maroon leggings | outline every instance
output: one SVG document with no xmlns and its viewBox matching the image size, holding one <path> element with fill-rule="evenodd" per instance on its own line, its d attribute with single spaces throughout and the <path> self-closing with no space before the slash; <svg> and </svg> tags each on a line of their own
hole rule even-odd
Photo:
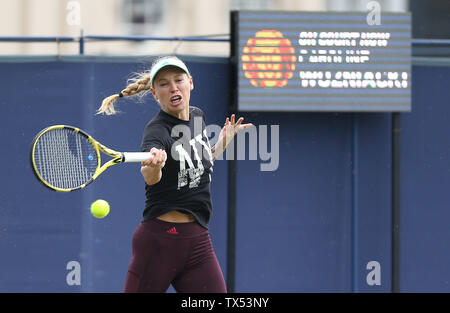
<svg viewBox="0 0 450 313">
<path fill-rule="evenodd" d="M 195 222 L 181 223 L 174 223 L 153 219 L 139 224 L 135 231 L 132 241 L 132 255 L 125 283 L 124 292 L 166 292 L 170 285 L 178 292 L 201 293 L 199 292 L 226 293 L 226 287 L 222 273 L 210 239 L 208 230 L 204 228 Z"/>
</svg>

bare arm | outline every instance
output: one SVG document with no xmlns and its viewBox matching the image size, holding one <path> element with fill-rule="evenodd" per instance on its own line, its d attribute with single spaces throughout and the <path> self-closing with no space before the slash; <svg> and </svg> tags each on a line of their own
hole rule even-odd
<svg viewBox="0 0 450 313">
<path fill-rule="evenodd" d="M 246 124 L 241 124 L 244 119 L 242 116 L 236 123 L 235 120 L 235 114 L 232 114 L 231 119 L 227 117 L 225 124 L 220 133 L 218 141 L 216 143 L 211 149 L 213 160 L 216 160 L 218 156 L 222 154 L 225 150 L 228 145 L 232 140 L 238 131 L 248 128 L 254 125 L 250 123 Z"/>
<path fill-rule="evenodd" d="M 165 165 L 166 157 L 166 151 L 154 148 L 153 148 L 149 151 L 155 156 L 146 160 L 141 163 L 141 173 L 147 185 L 153 185 L 157 183 L 161 180 L 162 176 L 162 169 Z"/>
</svg>

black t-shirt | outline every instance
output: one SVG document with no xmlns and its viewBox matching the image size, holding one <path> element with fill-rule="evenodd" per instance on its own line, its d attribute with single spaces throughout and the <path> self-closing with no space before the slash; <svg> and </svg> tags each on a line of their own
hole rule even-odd
<svg viewBox="0 0 450 313">
<path fill-rule="evenodd" d="M 165 165 L 162 169 L 162 177 L 160 181 L 152 186 L 146 185 L 146 206 L 143 213 L 143 219 L 148 220 L 173 210 L 191 214 L 195 217 L 199 224 L 207 229 L 212 211 L 212 205 L 210 193 L 210 185 L 212 168 L 213 164 L 210 144 L 207 134 L 204 114 L 199 108 L 190 107 L 189 121 L 181 120 L 161 110 L 146 126 L 143 135 L 141 150 L 146 153 L 153 147 L 166 150 L 167 158 Z"/>
</svg>

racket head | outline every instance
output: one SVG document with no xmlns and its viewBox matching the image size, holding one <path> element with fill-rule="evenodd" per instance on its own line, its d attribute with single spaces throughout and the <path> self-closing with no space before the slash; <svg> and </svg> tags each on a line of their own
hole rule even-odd
<svg viewBox="0 0 450 313">
<path fill-rule="evenodd" d="M 77 190 L 83 188 L 95 179 L 100 169 L 101 161 L 99 146 L 93 138 L 85 132 L 75 127 L 67 125 L 55 125 L 46 128 L 39 132 L 34 139 L 31 146 L 30 159 L 33 171 L 37 179 L 45 186 L 53 190 L 61 192 L 67 192 Z"/>
</svg>

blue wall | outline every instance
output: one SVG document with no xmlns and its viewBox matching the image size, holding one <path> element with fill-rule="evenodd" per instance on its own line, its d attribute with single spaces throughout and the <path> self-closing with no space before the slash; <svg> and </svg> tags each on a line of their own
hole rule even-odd
<svg viewBox="0 0 450 313">
<path fill-rule="evenodd" d="M 430 64 L 422 62 L 413 68 L 414 85 L 413 90 L 413 103 L 414 113 L 402 115 L 401 169 L 402 177 L 401 202 L 401 282 L 402 290 L 409 292 L 450 292 L 450 185 L 450 108 L 450 62 L 438 65 L 434 62 Z"/>
<path fill-rule="evenodd" d="M 118 116 L 96 116 L 95 111 L 103 98 L 122 89 L 131 73 L 147 68 L 151 60 L 142 58 L 73 56 L 59 60 L 54 57 L 0 58 L 1 87 L 0 114 L 4 142 L 0 156 L 2 184 L 0 195 L 0 292 L 122 292 L 131 251 L 131 238 L 141 216 L 145 199 L 143 182 L 137 165 L 129 164 L 112 168 L 83 191 L 61 194 L 46 189 L 34 178 L 29 163 L 29 146 L 36 132 L 51 124 L 68 124 L 82 128 L 106 145 L 124 151 L 139 150 L 143 127 L 159 109 L 150 96 L 142 103 L 121 98 Z M 262 125 L 267 125 L 271 136 L 270 125 L 279 125 L 279 168 L 275 171 L 260 171 L 263 159 L 237 161 L 236 292 L 391 292 L 391 142 L 391 114 L 311 113 L 241 113 L 260 130 Z M 447 191 L 450 187 L 448 135 L 450 66 L 446 63 L 432 67 L 425 61 L 413 67 L 413 112 L 401 114 L 401 291 L 450 291 L 449 249 L 450 235 Z M 205 110 L 208 124 L 223 125 L 230 99 L 228 59 L 186 57 L 186 61 L 194 77 L 194 86 L 191 103 Z M 227 264 L 227 161 L 215 161 L 212 186 L 214 210 L 210 231 L 219 260 L 226 276 Z M 100 197 L 111 203 L 111 214 L 101 221 L 89 214 L 89 204 Z M 70 286 L 66 283 L 67 265 L 71 260 L 81 263 L 81 286 Z M 370 271 L 366 267 L 370 261 L 377 261 L 381 268 L 381 285 L 367 285 L 366 278 Z"/>
</svg>

